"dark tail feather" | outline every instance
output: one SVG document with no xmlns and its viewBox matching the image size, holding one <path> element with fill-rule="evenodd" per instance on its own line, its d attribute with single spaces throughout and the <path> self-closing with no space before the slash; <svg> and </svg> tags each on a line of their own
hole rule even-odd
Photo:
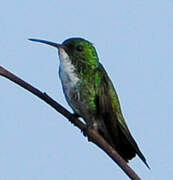
<svg viewBox="0 0 173 180">
<path fill-rule="evenodd" d="M 147 162 L 146 161 L 145 157 L 144 156 L 139 149 L 133 137 L 131 135 L 128 140 L 127 138 L 120 129 L 119 132 L 119 138 L 118 136 L 119 141 L 117 145 L 117 150 L 122 157 L 128 162 L 128 160 L 130 160 L 137 154 L 139 157 L 144 163 L 147 167 L 149 169 L 151 169 Z M 117 139 L 116 142 L 114 143 L 117 143 Z"/>
<path fill-rule="evenodd" d="M 107 122 L 106 126 L 109 132 L 109 134 L 112 140 L 111 142 L 106 138 L 110 144 L 114 147 L 121 157 L 127 162 L 133 158 L 134 158 L 136 154 L 139 156 L 139 157 L 144 163 L 147 167 L 149 169 L 150 169 L 149 165 L 148 165 L 144 156 L 139 149 L 134 139 L 131 135 L 127 138 L 121 130 L 120 128 L 117 128 L 116 131 L 119 131 L 115 133 L 115 129 L 109 126 Z"/>
<path fill-rule="evenodd" d="M 148 164 L 144 156 L 140 151 L 140 150 L 139 150 L 136 152 L 141 160 L 144 162 L 145 165 L 147 166 L 148 169 L 152 169 L 150 167 Z M 138 148 L 139 149 L 139 148 Z"/>
</svg>

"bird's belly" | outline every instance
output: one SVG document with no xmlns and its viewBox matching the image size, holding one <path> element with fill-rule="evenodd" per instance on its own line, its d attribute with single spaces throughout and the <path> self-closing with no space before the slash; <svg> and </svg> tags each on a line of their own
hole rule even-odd
<svg viewBox="0 0 173 180">
<path fill-rule="evenodd" d="M 70 71 L 71 72 L 67 71 L 61 67 L 59 70 L 59 73 L 62 84 L 64 94 L 68 103 L 75 113 L 82 117 L 86 123 L 86 124 L 90 125 L 91 124 L 95 126 L 95 127 L 98 126 L 94 121 L 91 117 L 93 113 L 93 111 L 90 106 L 88 98 L 86 96 L 86 92 L 90 93 L 90 89 L 87 85 L 85 86 L 74 72 Z"/>
</svg>

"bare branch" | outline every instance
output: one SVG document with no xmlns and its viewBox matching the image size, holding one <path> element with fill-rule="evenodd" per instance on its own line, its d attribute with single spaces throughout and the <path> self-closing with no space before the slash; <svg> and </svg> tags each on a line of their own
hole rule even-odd
<svg viewBox="0 0 173 180">
<path fill-rule="evenodd" d="M 27 90 L 34 94 L 38 97 L 40 98 L 52 107 L 58 112 L 67 118 L 70 122 L 76 126 L 87 135 L 88 139 L 99 147 L 123 170 L 130 179 L 135 180 L 141 180 L 141 179 L 128 165 L 124 160 L 102 137 L 102 136 L 99 135 L 96 130 L 92 129 L 87 130 L 86 125 L 82 122 L 74 115 L 72 114 L 62 106 L 45 93 L 42 92 L 34 87 L 28 83 L 24 81 L 1 66 L 0 67 L 0 75 L 10 80 Z"/>
</svg>

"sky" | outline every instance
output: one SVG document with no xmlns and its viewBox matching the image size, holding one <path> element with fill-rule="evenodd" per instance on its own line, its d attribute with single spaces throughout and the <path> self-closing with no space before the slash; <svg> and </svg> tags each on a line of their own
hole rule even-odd
<svg viewBox="0 0 173 180">
<path fill-rule="evenodd" d="M 26 39 L 31 38 L 37 38 L 50 40 L 60 43 L 71 37 L 82 37 L 92 42 L 96 48 L 101 62 L 106 69 L 114 84 L 120 99 L 123 113 L 131 132 L 152 169 L 148 170 L 138 157 L 131 160 L 129 164 L 143 180 L 153 180 L 172 179 L 173 165 L 173 153 L 172 133 L 173 85 L 172 77 L 173 71 L 173 35 L 173 2 L 169 0 L 146 1 L 130 0 L 85 1 L 73 0 L 75 1 L 54 0 L 50 1 L 32 0 L 28 1 L 8 0 L 1 2 L 0 11 L 0 50 L 0 64 L 12 72 L 42 91 L 47 93 L 65 107 L 72 112 L 65 100 L 58 74 L 59 60 L 55 49 L 44 45 L 31 42 Z M 61 115 L 41 100 L 17 85 L 0 76 L 0 86 L 1 90 L 0 97 L 0 180 L 52 180 L 61 179 L 65 180 L 74 179 L 88 179 L 111 180 L 115 179 L 124 180 L 128 178 L 120 168 L 101 150 L 85 138 L 79 130 L 71 124 Z"/>
</svg>

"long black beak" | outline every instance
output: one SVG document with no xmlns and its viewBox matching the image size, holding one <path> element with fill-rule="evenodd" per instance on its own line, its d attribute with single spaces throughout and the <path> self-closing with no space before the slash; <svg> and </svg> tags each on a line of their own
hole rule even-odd
<svg viewBox="0 0 173 180">
<path fill-rule="evenodd" d="M 28 40 L 36 42 L 42 43 L 55 47 L 59 49 L 61 47 L 63 47 L 63 45 L 56 43 L 45 40 L 35 39 L 30 38 L 29 40 L 28 38 Z"/>
</svg>

